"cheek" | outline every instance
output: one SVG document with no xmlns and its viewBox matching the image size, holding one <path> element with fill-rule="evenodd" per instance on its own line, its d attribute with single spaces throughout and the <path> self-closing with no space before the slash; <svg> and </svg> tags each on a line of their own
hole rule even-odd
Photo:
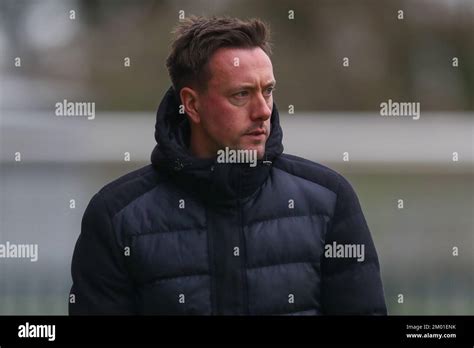
<svg viewBox="0 0 474 348">
<path fill-rule="evenodd" d="M 204 123 L 207 129 L 223 141 L 232 141 L 242 133 L 243 129 L 243 117 L 241 108 L 237 108 L 226 101 L 217 100 L 213 101 L 211 100 L 207 109 L 208 111 Z"/>
</svg>

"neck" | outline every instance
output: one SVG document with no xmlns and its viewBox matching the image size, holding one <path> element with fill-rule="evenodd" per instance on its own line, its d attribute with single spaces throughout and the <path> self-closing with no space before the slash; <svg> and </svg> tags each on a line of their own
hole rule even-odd
<svg viewBox="0 0 474 348">
<path fill-rule="evenodd" d="M 191 127 L 190 146 L 190 151 L 192 155 L 198 158 L 211 158 L 217 156 L 217 146 L 213 144 L 210 140 L 204 133 L 201 128 L 195 127 Z"/>
</svg>

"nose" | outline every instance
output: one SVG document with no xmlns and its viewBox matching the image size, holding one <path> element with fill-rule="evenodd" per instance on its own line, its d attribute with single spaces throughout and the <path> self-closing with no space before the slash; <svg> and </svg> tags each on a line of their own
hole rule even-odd
<svg viewBox="0 0 474 348">
<path fill-rule="evenodd" d="M 272 98 L 268 99 L 264 99 L 266 98 L 261 94 L 259 92 L 254 100 L 254 103 L 252 107 L 251 118 L 254 121 L 265 121 L 269 119 L 272 113 L 272 109 L 273 105 Z"/>
</svg>

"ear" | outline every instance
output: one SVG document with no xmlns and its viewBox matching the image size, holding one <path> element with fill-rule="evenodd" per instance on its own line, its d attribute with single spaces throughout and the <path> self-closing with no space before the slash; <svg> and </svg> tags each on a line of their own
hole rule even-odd
<svg viewBox="0 0 474 348">
<path fill-rule="evenodd" d="M 199 106 L 199 97 L 198 93 L 194 90 L 188 87 L 185 87 L 180 90 L 180 95 L 181 101 L 184 107 L 185 111 L 189 117 L 190 121 L 194 123 L 200 123 Z"/>
</svg>

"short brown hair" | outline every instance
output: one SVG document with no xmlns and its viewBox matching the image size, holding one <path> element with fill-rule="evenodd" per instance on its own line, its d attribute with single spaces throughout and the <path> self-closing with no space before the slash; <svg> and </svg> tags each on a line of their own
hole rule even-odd
<svg viewBox="0 0 474 348">
<path fill-rule="evenodd" d="M 268 25 L 259 19 L 251 19 L 247 21 L 229 17 L 211 17 L 211 18 L 191 16 L 181 22 L 173 31 L 176 37 L 172 44 L 171 51 L 166 61 L 166 65 L 175 91 L 178 95 L 181 89 L 187 85 L 204 91 L 210 78 L 210 73 L 206 66 L 214 52 L 222 47 L 245 48 L 260 47 L 267 55 L 271 56 L 270 30 Z"/>
</svg>

